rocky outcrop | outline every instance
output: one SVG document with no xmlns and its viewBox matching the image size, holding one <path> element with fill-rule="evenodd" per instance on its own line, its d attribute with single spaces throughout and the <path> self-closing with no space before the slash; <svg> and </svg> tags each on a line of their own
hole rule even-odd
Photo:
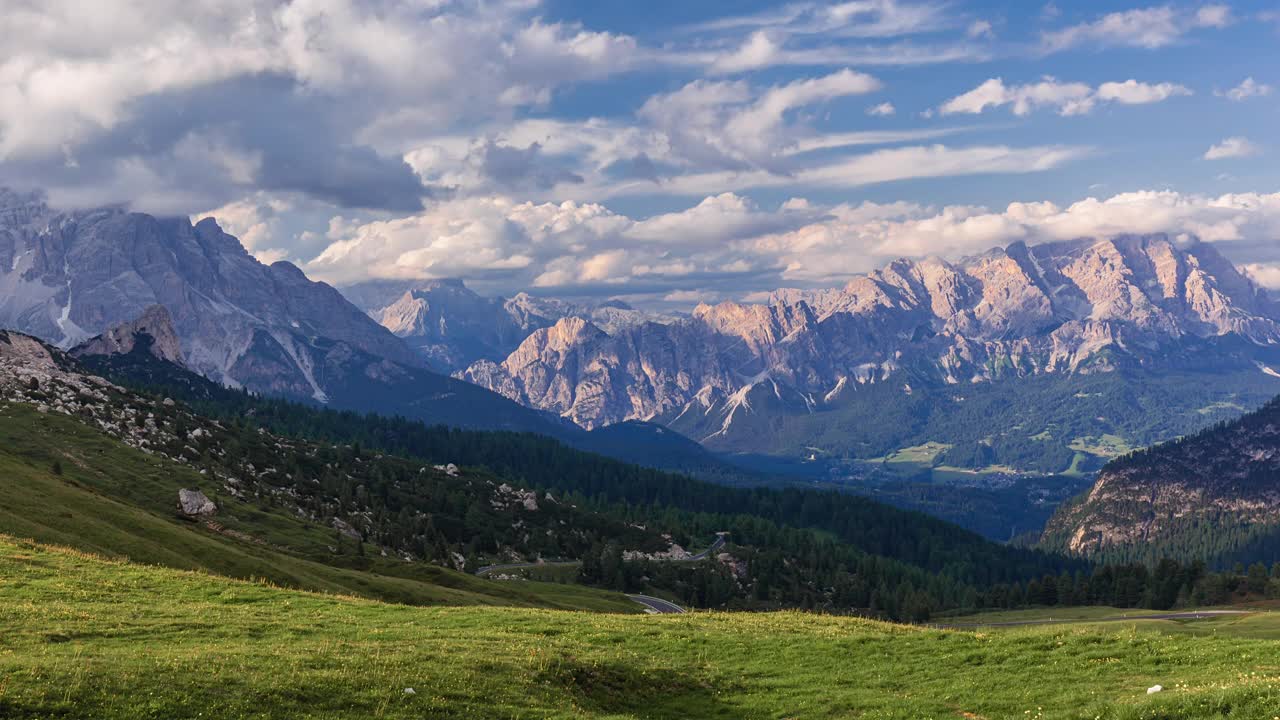
<svg viewBox="0 0 1280 720">
<path fill-rule="evenodd" d="M 1136 557 L 1146 547 L 1171 556 L 1196 551 L 1203 560 L 1216 541 L 1249 536 L 1240 527 L 1280 525 L 1280 432 L 1280 398 L 1237 421 L 1112 462 L 1099 475 L 1088 493 L 1058 510 L 1045 527 L 1042 543 L 1051 549 L 1090 557 L 1105 553 L 1121 557 Z"/>
<path fill-rule="evenodd" d="M 174 329 L 168 310 L 163 305 L 155 305 L 146 309 L 138 319 L 119 325 L 81 344 L 72 350 L 73 357 L 126 355 L 141 346 L 157 359 L 185 367 L 182 355 L 181 343 Z"/>
<path fill-rule="evenodd" d="M 326 377 L 313 371 L 336 344 L 377 357 L 410 366 L 422 364 L 416 354 L 327 285 L 311 281 L 291 263 L 261 264 L 210 218 L 193 225 L 185 218 L 159 218 L 114 208 L 64 213 L 50 209 L 38 196 L 0 192 L 0 326 L 26 332 L 66 348 L 136 319 L 157 304 L 167 309 L 186 366 L 217 382 L 271 393 L 326 399 Z"/>
<path fill-rule="evenodd" d="M 1125 363 L 1148 364 L 1191 340 L 1232 336 L 1261 347 L 1280 343 L 1280 313 L 1270 299 L 1209 245 L 1156 235 L 1012 246 L 954 263 L 938 259 L 900 260 L 834 290 L 779 290 L 763 305 L 728 303 L 698 306 L 690 318 L 660 323 L 650 322 L 607 329 L 585 317 L 570 317 L 532 333 L 504 359 L 474 363 L 464 377 L 527 405 L 557 413 L 587 428 L 632 419 L 667 419 L 690 413 L 719 413 L 726 423 L 764 380 L 778 401 L 802 411 L 838 401 L 850 386 L 882 381 L 907 368 L 924 379 L 953 385 L 1040 374 L 1108 372 Z"/>
<path fill-rule="evenodd" d="M 217 513 L 217 506 L 198 489 L 189 489 L 183 488 L 178 491 L 177 505 L 179 513 L 185 517 L 192 518 L 211 516 Z"/>
<path fill-rule="evenodd" d="M 343 288 L 342 292 L 354 303 L 411 347 L 438 370 L 459 375 L 476 363 L 501 361 L 514 351 L 532 333 L 552 326 L 562 319 L 572 317 L 584 318 L 609 332 L 628 328 L 656 319 L 673 319 L 662 315 L 638 311 L 616 300 L 599 303 L 576 303 L 519 293 L 510 298 L 483 297 L 470 290 L 460 279 L 428 281 L 371 281 Z"/>
</svg>

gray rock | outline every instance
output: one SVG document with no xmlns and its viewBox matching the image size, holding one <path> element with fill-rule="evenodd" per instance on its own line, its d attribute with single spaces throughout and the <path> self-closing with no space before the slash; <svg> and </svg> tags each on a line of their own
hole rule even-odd
<svg viewBox="0 0 1280 720">
<path fill-rule="evenodd" d="M 217 511 L 217 506 L 198 489 L 184 489 L 178 490 L 178 509 L 181 514 L 191 518 L 214 515 Z"/>
<path fill-rule="evenodd" d="M 119 325 L 74 348 L 71 352 L 74 357 L 123 355 L 130 353 L 140 344 L 144 344 L 154 357 L 184 367 L 181 343 L 173 327 L 171 315 L 163 305 L 155 305 L 146 309 L 139 318 Z"/>
<path fill-rule="evenodd" d="M 97 335 L 96 349 L 111 352 L 125 351 L 138 326 L 114 335 L 106 331 L 129 322 L 156 328 L 165 355 L 180 353 L 187 367 L 215 381 L 261 392 L 325 399 L 327 372 L 316 372 L 336 353 L 358 352 L 411 367 L 423 365 L 416 353 L 327 285 L 311 281 L 291 263 L 261 264 L 211 218 L 192 225 L 186 218 L 160 218 L 113 208 L 72 212 L 51 210 L 38 195 L 20 195 L 0 189 L 0 327 L 20 330 L 67 349 Z M 170 336 L 151 309 L 159 304 L 168 311 Z"/>
</svg>

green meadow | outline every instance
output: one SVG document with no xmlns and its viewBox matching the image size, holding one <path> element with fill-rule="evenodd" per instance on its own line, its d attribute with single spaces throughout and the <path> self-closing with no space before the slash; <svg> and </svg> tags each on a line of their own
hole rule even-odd
<svg viewBox="0 0 1280 720">
<path fill-rule="evenodd" d="M 270 585 L 126 562 L 0 537 L 0 718 L 877 718 L 1025 718 L 1118 719 L 1275 718 L 1280 711 L 1280 622 L 1266 612 L 1194 627 L 1194 623 L 1131 622 L 978 630 L 941 630 L 795 612 L 751 614 L 713 613 L 655 616 L 478 606 L 420 607 L 278 588 Z M 1158 683 L 1165 691 L 1149 696 L 1146 689 Z"/>
</svg>

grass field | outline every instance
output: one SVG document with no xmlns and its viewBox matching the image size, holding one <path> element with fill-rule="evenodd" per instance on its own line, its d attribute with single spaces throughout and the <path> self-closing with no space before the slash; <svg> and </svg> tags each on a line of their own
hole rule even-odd
<svg viewBox="0 0 1280 720">
<path fill-rule="evenodd" d="M 78 553 L 0 537 L 0 717 L 189 718 L 912 718 L 1104 718 L 1129 719 L 1274 718 L 1280 705 L 1280 643 L 1239 632 L 1193 635 L 1146 623 L 1050 627 L 977 632 L 935 630 L 797 613 L 643 616 L 484 607 L 413 607 L 286 590 L 188 572 L 104 560 Z M 1271 617 L 1258 614 L 1253 631 L 1269 634 L 1278 627 Z M 1168 689 L 1150 697 L 1145 689 L 1157 683 Z"/>
<path fill-rule="evenodd" d="M 1243 406 L 1235 402 L 1219 401 L 1197 410 L 1200 415 L 1208 415 L 1223 412 L 1227 412 L 1243 414 L 1248 410 Z"/>
<path fill-rule="evenodd" d="M 1112 458 L 1127 454 L 1134 450 L 1127 440 L 1119 436 L 1111 434 L 1105 434 L 1099 437 L 1078 437 L 1069 444 L 1070 449 L 1103 458 Z"/>
<path fill-rule="evenodd" d="M 65 416 L 40 414 L 27 404 L 0 405 L 0 532 L 96 553 L 182 569 L 197 569 L 237 578 L 264 578 L 280 585 L 303 589 L 352 594 L 411 604 L 490 604 L 638 613 L 639 607 L 624 596 L 575 585 L 551 583 L 489 581 L 433 565 L 377 556 L 371 545 L 366 557 L 336 556 L 329 550 L 334 531 L 271 508 L 219 496 L 218 524 L 243 535 L 239 538 L 213 532 L 207 526 L 178 518 L 174 509 L 179 487 L 210 487 L 208 482 L 187 467 L 138 452 Z M 56 460 L 61 474 L 52 469 Z"/>
</svg>

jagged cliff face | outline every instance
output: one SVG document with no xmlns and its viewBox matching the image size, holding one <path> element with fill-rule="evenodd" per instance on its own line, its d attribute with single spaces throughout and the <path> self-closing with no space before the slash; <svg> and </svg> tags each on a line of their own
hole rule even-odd
<svg viewBox="0 0 1280 720">
<path fill-rule="evenodd" d="M 77 357 L 126 355 L 145 342 L 147 352 L 158 359 L 184 368 L 181 343 L 172 324 L 172 318 L 164 306 L 156 305 L 149 308 L 138 318 L 115 327 L 73 348 L 72 355 Z"/>
<path fill-rule="evenodd" d="M 1149 364 L 1187 340 L 1231 336 L 1261 347 L 1280 343 L 1280 314 L 1270 299 L 1209 245 L 1158 235 L 1013 246 L 955 263 L 935 259 L 898 261 L 835 290 L 779 290 L 765 306 L 733 303 L 697 307 L 691 318 L 667 323 L 643 323 L 606 330 L 577 317 L 531 333 L 505 360 L 473 364 L 464 376 L 530 406 L 557 412 L 588 428 L 630 419 L 673 419 L 694 412 L 729 420 L 763 384 L 776 400 L 803 410 L 835 402 L 854 385 L 882 381 L 904 370 L 944 384 L 959 385 L 1038 374 L 1106 372 L 1122 363 Z"/>
<path fill-rule="evenodd" d="M 359 352 L 413 366 L 422 363 L 415 354 L 327 285 L 311 281 L 287 261 L 265 266 L 250 256 L 235 238 L 223 232 L 211 218 L 194 225 L 181 218 L 163 219 L 113 208 L 63 214 L 49 209 L 37 196 L 0 191 L 0 326 L 26 332 L 66 348 L 140 316 L 151 306 L 161 305 L 169 312 L 187 366 L 216 381 L 264 392 L 325 399 L 327 382 L 320 370 L 334 353 Z"/>
<path fill-rule="evenodd" d="M 460 279 L 427 281 L 372 281 L 342 288 L 344 295 L 412 348 L 438 370 L 458 375 L 476 362 L 502 360 L 510 354 L 533 332 L 550 327 L 563 318 L 582 317 L 609 332 L 636 326 L 654 317 L 616 301 L 599 304 L 574 303 L 552 298 L 538 298 L 522 292 L 510 298 L 483 297 L 466 287 Z"/>
<path fill-rule="evenodd" d="M 1212 557 L 1211 546 L 1226 537 L 1227 531 L 1249 526 L 1266 527 L 1280 523 L 1280 415 L 1280 399 L 1235 422 L 1110 463 L 1099 475 L 1090 491 L 1080 499 L 1059 509 L 1045 527 L 1043 543 L 1052 549 L 1088 556 L 1109 552 L 1122 557 L 1135 557 L 1145 549 L 1156 549 L 1155 555 Z M 1212 543 L 1195 535 L 1210 531 Z"/>
<path fill-rule="evenodd" d="M 480 297 L 468 289 L 459 281 L 437 281 L 409 288 L 391 304 L 371 313 L 379 323 L 404 340 L 434 367 L 451 372 L 470 363 L 477 357 L 484 357 L 511 350 L 531 329 L 547 324 L 539 318 L 531 318 L 529 326 L 523 326 L 502 310 L 501 300 Z"/>
</svg>

